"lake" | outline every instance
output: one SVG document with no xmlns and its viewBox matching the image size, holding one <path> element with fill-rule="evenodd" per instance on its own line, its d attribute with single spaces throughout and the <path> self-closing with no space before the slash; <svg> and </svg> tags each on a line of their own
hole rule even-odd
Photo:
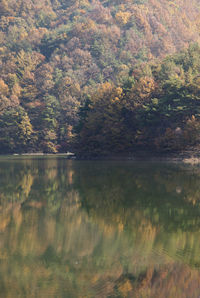
<svg viewBox="0 0 200 298">
<path fill-rule="evenodd" d="M 106 297 L 152 297 L 187 298 L 200 297 L 200 167 L 187 166 L 183 164 L 170 164 L 150 162 L 115 161 L 86 161 L 68 160 L 62 157 L 42 158 L 22 157 L 0 157 L 0 297 L 5 298 L 10 297 L 47 298 Z"/>
</svg>

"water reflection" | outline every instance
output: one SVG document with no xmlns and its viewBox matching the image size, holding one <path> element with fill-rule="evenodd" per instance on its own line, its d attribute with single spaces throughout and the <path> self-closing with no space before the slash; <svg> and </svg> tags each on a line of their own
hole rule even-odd
<svg viewBox="0 0 200 298">
<path fill-rule="evenodd" d="M 200 169 L 187 167 L 182 165 L 169 165 L 148 163 L 114 162 L 88 162 L 68 161 L 64 159 L 26 159 L 1 159 L 0 165 L 0 297 L 139 297 L 199 297 L 200 289 Z"/>
</svg>

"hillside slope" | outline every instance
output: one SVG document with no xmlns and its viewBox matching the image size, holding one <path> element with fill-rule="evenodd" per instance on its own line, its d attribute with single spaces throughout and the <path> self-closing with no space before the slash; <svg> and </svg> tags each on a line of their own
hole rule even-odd
<svg viewBox="0 0 200 298">
<path fill-rule="evenodd" d="M 98 1 L 76 0 L 22 0 L 18 1 L 10 0 L 0 0 L 0 7 L 0 132 L 0 152 L 33 151 L 55 152 L 68 149 L 73 129 L 77 125 L 79 108 L 100 84 L 110 81 L 119 86 L 125 82 L 132 71 L 139 65 L 178 51 L 186 47 L 192 42 L 200 40 L 200 7 L 197 0 L 179 0 L 175 1 L 157 0 L 116 0 Z"/>
</svg>

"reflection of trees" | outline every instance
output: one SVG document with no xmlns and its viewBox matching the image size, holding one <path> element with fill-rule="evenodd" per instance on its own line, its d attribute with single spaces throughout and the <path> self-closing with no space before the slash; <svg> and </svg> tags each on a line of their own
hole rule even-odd
<svg viewBox="0 0 200 298">
<path fill-rule="evenodd" d="M 21 202 L 25 201 L 28 197 L 34 180 L 34 177 L 37 173 L 37 169 L 32 170 L 31 168 L 31 164 L 29 160 L 25 160 L 22 162 L 16 160 L 8 164 L 6 161 L 1 162 L 0 171 L 0 202 L 1 206 L 5 204 L 6 206 L 9 203 L 17 202 Z"/>
<path fill-rule="evenodd" d="M 169 295 L 181 296 L 175 292 L 177 288 L 181 289 L 182 297 L 187 297 L 189 291 L 185 289 L 192 287 L 193 279 L 194 275 L 187 266 L 182 269 L 163 264 L 170 259 L 164 261 L 161 256 L 168 256 L 172 257 L 174 261 L 180 260 L 192 267 L 199 268 L 200 262 L 199 254 L 200 250 L 200 234 L 199 230 L 200 226 L 199 216 L 200 210 L 199 202 L 200 192 L 200 172 L 197 168 L 195 171 L 181 166 L 145 164 L 122 165 L 97 163 L 92 165 L 86 164 L 81 168 L 81 172 L 77 179 L 77 185 L 81 196 L 82 206 L 93 220 L 99 224 L 104 231 L 110 235 L 117 230 L 123 234 L 123 243 L 129 238 L 129 247 L 131 244 L 134 257 L 131 258 L 129 254 L 129 271 L 136 273 L 130 277 L 122 274 L 115 288 L 118 294 L 122 291 L 122 297 L 127 297 L 130 290 L 130 297 L 133 297 L 133 290 L 141 294 L 137 297 L 143 297 L 139 289 L 147 287 L 149 292 L 144 292 L 153 298 L 157 288 L 156 282 L 163 279 L 162 285 L 164 289 L 170 288 Z M 148 268 L 152 261 L 152 258 L 155 258 L 150 279 L 148 269 L 143 277 L 139 272 L 142 268 Z M 163 273 L 163 269 L 155 264 L 161 262 L 165 272 L 170 272 L 172 281 L 168 283 L 165 279 L 166 274 Z M 184 276 L 191 273 L 193 277 L 188 279 L 186 287 L 181 276 L 182 270 Z M 198 272 L 194 280 L 195 285 L 192 293 L 198 293 Z M 151 287 L 155 286 L 154 294 L 150 295 Z M 177 286 L 173 284 L 173 276 L 176 277 Z M 137 266 L 141 262 L 139 271 L 134 271 Z M 113 247 L 118 242 L 113 239 Z M 158 255 L 152 256 L 154 250 Z M 145 279 L 149 280 L 149 284 L 144 282 Z M 139 261 L 135 263 L 135 258 Z M 180 274 L 180 279 L 176 276 Z"/>
<path fill-rule="evenodd" d="M 2 297 L 16 297 L 16 292 L 21 297 L 62 297 L 81 297 L 82 293 L 90 291 L 85 286 L 86 282 L 88 287 L 97 269 L 98 265 L 93 263 L 93 255 L 95 248 L 102 237 L 98 227 L 90 221 L 86 213 L 80 209 L 80 205 L 79 196 L 76 190 L 72 187 L 74 171 L 70 161 L 57 160 L 53 159 L 51 160 L 35 160 L 15 163 L 9 162 L 5 163 L 4 170 L 5 175 L 3 179 L 0 183 L 1 192 L 0 227 L 1 236 L 0 241 L 0 258 L 1 262 L 0 277 L 0 290 Z M 29 176 L 33 176 L 32 184 L 27 185 L 30 180 Z M 100 276 L 104 274 L 103 267 Z M 11 187 L 6 184 L 7 180 Z M 17 179 L 13 178 L 17 175 Z"/>
<path fill-rule="evenodd" d="M 200 188 L 198 183 L 199 177 L 199 171 L 193 172 L 174 166 L 167 166 L 135 164 L 74 162 L 55 159 L 40 160 L 36 159 L 4 163 L 0 169 L 0 188 L 1 192 L 0 209 L 0 292 L 3 297 L 16 297 L 16 292 L 23 297 L 155 297 L 154 293 L 168 293 L 168 297 L 172 297 L 178 287 L 183 289 L 181 298 L 191 290 L 191 298 L 198 288 L 199 273 L 195 268 L 199 267 L 200 261 L 199 253 L 200 249 L 199 214 L 198 195 Z M 196 205 L 188 198 L 196 198 Z M 184 284 L 187 277 L 188 291 Z M 178 264 L 178 260 L 189 265 Z M 173 283 L 175 279 L 177 286 Z"/>
<path fill-rule="evenodd" d="M 112 230 L 124 231 L 132 241 L 138 250 L 148 254 L 154 249 L 161 253 L 164 251 L 175 259 L 180 259 L 189 264 L 195 267 L 199 267 L 200 263 L 199 250 L 200 252 L 200 208 L 198 199 L 200 196 L 200 170 L 192 171 L 188 168 L 181 166 L 145 164 L 128 164 L 125 166 L 122 164 L 104 164 L 97 163 L 90 167 L 88 163 L 80 169 L 82 170 L 77 179 L 77 184 L 81 196 L 82 206 L 88 213 L 101 227 L 104 226 L 105 233 Z"/>
<path fill-rule="evenodd" d="M 200 208 L 197 207 L 200 202 L 200 171 L 192 172 L 188 169 L 173 165 L 137 164 L 117 165 L 112 163 L 103 165 L 97 163 L 93 166 L 89 167 L 86 163 L 81 169 L 77 184 L 81 195 L 83 207 L 87 209 L 89 213 L 95 212 L 95 214 L 112 221 L 116 214 L 121 219 L 126 226 L 131 226 L 134 217 L 130 215 L 136 212 L 142 213 L 144 218 L 149 220 L 153 226 L 157 226 L 168 232 L 173 232 L 180 229 L 185 231 L 194 230 L 198 230 L 200 226 Z"/>
</svg>

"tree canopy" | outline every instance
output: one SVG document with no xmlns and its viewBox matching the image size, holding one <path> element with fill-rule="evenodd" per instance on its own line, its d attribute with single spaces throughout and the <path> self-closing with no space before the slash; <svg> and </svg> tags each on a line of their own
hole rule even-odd
<svg viewBox="0 0 200 298">
<path fill-rule="evenodd" d="M 6 123 L 7 115 L 13 115 L 14 111 L 22 111 L 26 117 L 26 122 L 30 124 L 32 142 L 27 141 L 24 146 L 23 132 L 17 143 L 12 146 L 12 137 L 2 129 L 0 148 L 0 153 L 32 151 L 54 152 L 70 150 L 76 128 L 83 125 L 83 120 L 80 115 L 89 100 L 94 100 L 95 95 L 100 91 L 101 97 L 105 95 L 104 101 L 98 94 L 99 99 L 96 103 L 95 114 L 98 118 L 98 125 L 105 115 L 98 116 L 97 105 L 100 113 L 100 104 L 105 107 L 104 113 L 110 117 L 105 124 L 112 127 L 112 131 L 104 130 L 102 140 L 107 136 L 119 152 L 130 142 L 131 149 L 136 137 L 140 141 L 144 136 L 144 123 L 136 128 L 134 122 L 137 118 L 146 117 L 144 106 L 154 112 L 149 114 L 146 124 L 160 122 L 161 114 L 165 116 L 163 129 L 172 127 L 165 122 L 176 108 L 181 119 L 183 114 L 177 101 L 172 104 L 173 99 L 185 101 L 189 104 L 188 96 L 192 92 L 198 98 L 198 53 L 197 46 L 188 46 L 193 42 L 199 42 L 200 36 L 199 8 L 198 0 L 181 0 L 177 1 L 153 0 L 140 0 L 136 1 L 126 0 L 72 0 L 68 1 L 60 0 L 31 0 L 9 1 L 0 0 L 0 117 Z M 185 110 L 185 105 L 181 104 L 190 121 L 194 113 L 192 106 L 190 116 Z M 91 139 L 92 132 L 87 142 L 92 142 L 99 146 L 96 141 Z M 190 47 L 187 53 L 174 54 Z M 20 125 L 20 118 L 16 118 L 16 126 Z M 119 139 L 122 134 L 130 140 Z M 163 140 L 157 140 L 158 148 Z M 170 53 L 176 56 L 166 58 Z M 167 91 L 161 96 L 161 89 Z M 148 129 L 145 129 L 145 135 L 149 135 Z M 111 145 L 106 145 L 105 150 L 108 150 Z M 127 132 L 127 125 L 132 131 Z M 166 110 L 167 101 L 170 108 Z M 197 102 L 191 97 L 192 103 Z M 82 129 L 81 135 L 86 134 Z M 101 134 L 100 127 L 97 134 Z M 134 126 L 136 130 L 133 137 Z M 153 70 L 153 65 L 158 68 Z"/>
</svg>

